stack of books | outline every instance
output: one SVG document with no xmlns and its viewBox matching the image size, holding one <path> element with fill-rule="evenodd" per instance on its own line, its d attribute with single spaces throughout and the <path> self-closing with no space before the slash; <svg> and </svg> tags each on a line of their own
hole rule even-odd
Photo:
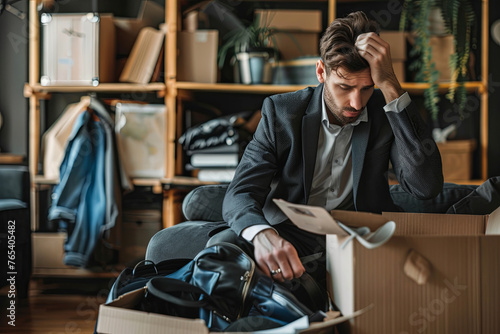
<svg viewBox="0 0 500 334">
<path fill-rule="evenodd" d="M 186 151 L 188 159 L 188 163 L 186 166 L 188 170 L 193 170 L 200 181 L 229 182 L 233 179 L 235 171 L 240 159 L 240 146 L 238 142 L 236 142 L 231 145 L 222 145 L 196 150 L 190 150 Z"/>
</svg>

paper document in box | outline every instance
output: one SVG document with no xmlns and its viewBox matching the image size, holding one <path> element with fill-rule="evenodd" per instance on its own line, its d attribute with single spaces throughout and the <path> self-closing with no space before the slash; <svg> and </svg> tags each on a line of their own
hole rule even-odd
<svg viewBox="0 0 500 334">
<path fill-rule="evenodd" d="M 277 206 L 289 217 L 292 222 L 300 228 L 312 233 L 321 234 L 334 234 L 338 236 L 343 248 L 354 238 L 365 247 L 369 249 L 377 248 L 389 240 L 395 232 L 396 224 L 392 221 L 385 221 L 381 225 L 382 216 L 368 213 L 358 213 L 358 219 L 354 220 L 346 219 L 348 220 L 338 219 L 338 217 L 346 218 L 350 216 L 340 214 L 334 218 L 331 213 L 320 207 L 294 204 L 281 200 L 273 199 Z"/>
<path fill-rule="evenodd" d="M 290 203 L 281 199 L 273 199 L 274 203 L 282 210 L 293 223 L 302 229 L 312 233 L 321 234 L 335 234 L 341 236 L 348 236 L 347 232 L 339 226 L 337 221 L 332 217 L 330 213 L 321 207 L 296 204 Z"/>
</svg>

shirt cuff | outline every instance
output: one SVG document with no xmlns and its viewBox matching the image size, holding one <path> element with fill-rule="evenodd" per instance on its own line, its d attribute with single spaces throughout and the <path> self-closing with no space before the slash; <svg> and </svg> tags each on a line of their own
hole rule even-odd
<svg viewBox="0 0 500 334">
<path fill-rule="evenodd" d="M 404 110 L 411 103 L 411 99 L 408 93 L 409 92 L 406 92 L 398 98 L 392 101 L 383 107 L 386 112 L 394 112 L 398 113 Z"/>
<path fill-rule="evenodd" d="M 266 229 L 272 229 L 278 233 L 276 230 L 269 225 L 262 224 L 260 225 L 254 225 L 244 229 L 242 232 L 241 236 L 245 239 L 251 243 L 253 239 L 257 234 Z"/>
</svg>

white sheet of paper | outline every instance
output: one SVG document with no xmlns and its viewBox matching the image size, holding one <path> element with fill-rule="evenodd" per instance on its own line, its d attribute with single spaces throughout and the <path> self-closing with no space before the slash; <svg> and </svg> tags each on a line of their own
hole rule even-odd
<svg viewBox="0 0 500 334">
<path fill-rule="evenodd" d="M 274 329 L 262 330 L 254 332 L 252 333 L 257 334 L 295 334 L 299 332 L 304 329 L 307 329 L 309 326 L 309 321 L 307 316 L 304 316 L 286 325 Z"/>
<path fill-rule="evenodd" d="M 321 207 L 296 204 L 290 203 L 281 199 L 272 199 L 275 203 L 287 216 L 292 222 L 300 228 L 309 232 L 319 234 L 335 234 L 341 236 L 348 236 L 348 233 L 339 226 L 328 211 Z"/>
</svg>

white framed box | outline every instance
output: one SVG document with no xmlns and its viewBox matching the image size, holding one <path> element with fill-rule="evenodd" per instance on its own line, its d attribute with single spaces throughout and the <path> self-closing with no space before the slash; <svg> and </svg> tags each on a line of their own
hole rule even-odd
<svg viewBox="0 0 500 334">
<path fill-rule="evenodd" d="M 165 141 L 164 136 L 166 129 L 165 124 L 166 110 L 166 106 L 162 104 L 151 104 L 117 103 L 116 108 L 115 133 L 116 133 L 118 150 L 121 162 L 124 166 L 125 171 L 129 177 L 140 178 L 162 178 L 165 174 Z"/>
<path fill-rule="evenodd" d="M 42 74 L 40 80 L 41 86 L 62 85 L 73 85 L 96 86 L 99 84 L 99 75 L 98 71 L 99 65 L 99 16 L 93 13 L 83 14 L 53 14 L 43 13 L 41 16 L 41 25 L 43 34 L 42 47 Z"/>
</svg>

